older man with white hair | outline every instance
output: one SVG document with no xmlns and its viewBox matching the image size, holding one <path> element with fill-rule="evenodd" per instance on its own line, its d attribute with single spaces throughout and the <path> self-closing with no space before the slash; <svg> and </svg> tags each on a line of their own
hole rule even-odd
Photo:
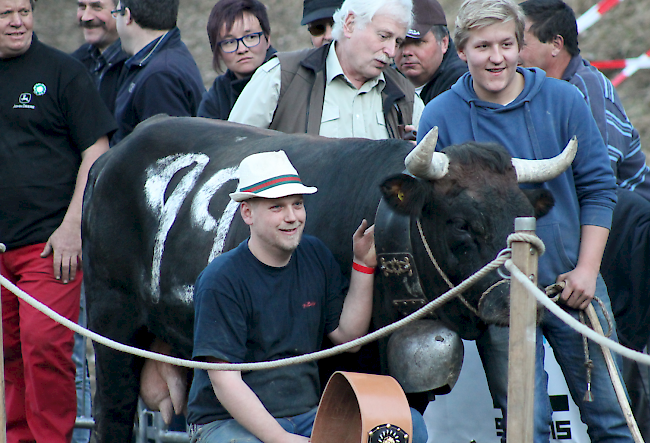
<svg viewBox="0 0 650 443">
<path fill-rule="evenodd" d="M 390 66 L 399 45 L 404 39 L 412 19 L 412 0 L 380 0 L 373 2 L 358 0 L 346 0 L 334 16 L 333 43 L 317 48 L 288 53 L 280 53 L 259 68 L 243 91 L 230 114 L 229 120 L 290 133 L 308 133 L 331 137 L 361 137 L 373 139 L 400 138 L 405 126 L 418 124 L 423 105 L 410 82 Z"/>
</svg>

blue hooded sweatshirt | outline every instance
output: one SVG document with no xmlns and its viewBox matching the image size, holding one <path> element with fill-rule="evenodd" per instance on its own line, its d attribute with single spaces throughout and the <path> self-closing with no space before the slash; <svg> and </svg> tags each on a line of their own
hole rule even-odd
<svg viewBox="0 0 650 443">
<path fill-rule="evenodd" d="M 616 200 L 616 182 L 611 168 L 607 149 L 589 109 L 578 89 L 564 81 L 546 77 L 544 71 L 534 68 L 518 68 L 525 81 L 524 89 L 514 101 L 505 105 L 480 100 L 474 91 L 471 74 L 467 73 L 448 91 L 438 96 L 427 105 L 422 115 L 418 131 L 418 142 L 434 126 L 439 127 L 438 150 L 451 145 L 470 141 L 499 143 L 504 146 L 513 157 L 525 159 L 546 159 L 558 155 L 575 134 L 578 141 L 578 151 L 572 164 L 563 174 L 548 182 L 537 184 L 525 184 L 521 187 L 549 189 L 555 198 L 555 207 L 537 222 L 537 235 L 545 242 L 546 252 L 539 261 L 539 283 L 543 287 L 554 283 L 558 275 L 574 269 L 577 264 L 580 243 L 581 225 L 595 225 L 609 229 Z"/>
</svg>

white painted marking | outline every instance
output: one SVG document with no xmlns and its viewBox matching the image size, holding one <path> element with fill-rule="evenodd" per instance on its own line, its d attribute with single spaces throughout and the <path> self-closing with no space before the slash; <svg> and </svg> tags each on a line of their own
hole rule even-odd
<svg viewBox="0 0 650 443">
<path fill-rule="evenodd" d="M 192 304 L 193 302 L 194 286 L 192 285 L 184 285 L 178 289 L 177 298 L 187 304 L 188 306 Z"/>
<path fill-rule="evenodd" d="M 237 202 L 230 200 L 219 221 L 217 233 L 210 256 L 208 260 L 208 263 L 223 252 L 223 248 L 225 243 L 225 240 L 231 226 L 232 221 L 239 205 Z"/>
<path fill-rule="evenodd" d="M 212 231 L 216 229 L 218 225 L 217 221 L 209 212 L 209 207 L 211 199 L 222 186 L 230 180 L 239 178 L 237 167 L 232 167 L 217 172 L 198 190 L 193 200 L 191 209 L 192 219 L 192 225 L 200 228 L 206 231 Z"/>
<path fill-rule="evenodd" d="M 231 180 L 236 180 L 239 178 L 238 167 L 231 167 L 217 172 L 206 182 L 196 194 L 193 200 L 191 209 L 192 219 L 192 225 L 213 233 L 216 229 L 216 235 L 210 255 L 208 259 L 208 263 L 223 252 L 226 237 L 228 233 L 235 214 L 239 204 L 231 200 L 230 201 L 222 214 L 218 222 L 209 212 L 209 207 L 211 199 L 225 183 Z"/>
<path fill-rule="evenodd" d="M 157 160 L 155 165 L 148 167 L 146 171 L 145 194 L 146 201 L 154 214 L 158 217 L 159 226 L 155 239 L 152 264 L 150 285 L 153 303 L 157 303 L 160 298 L 160 270 L 166 238 L 187 195 L 192 190 L 202 171 L 209 162 L 209 156 L 199 153 L 193 154 L 176 154 Z M 165 202 L 164 198 L 167 188 L 174 175 L 182 169 L 190 166 L 195 164 L 178 183 Z"/>
</svg>

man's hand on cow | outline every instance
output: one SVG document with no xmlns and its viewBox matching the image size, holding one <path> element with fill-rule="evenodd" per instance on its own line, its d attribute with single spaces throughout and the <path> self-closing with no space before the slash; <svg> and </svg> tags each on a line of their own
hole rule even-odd
<svg viewBox="0 0 650 443">
<path fill-rule="evenodd" d="M 364 219 L 353 235 L 353 242 L 354 260 L 365 266 L 373 268 L 377 266 L 377 262 L 374 239 L 374 225 L 368 227 L 368 223 L 366 219 Z"/>
<path fill-rule="evenodd" d="M 66 283 L 75 279 L 78 267 L 81 263 L 82 256 L 81 241 L 81 230 L 79 224 L 72 222 L 68 222 L 64 220 L 49 238 L 40 256 L 44 258 L 53 253 L 53 272 L 56 279 Z"/>
<path fill-rule="evenodd" d="M 597 274 L 595 276 L 592 269 L 576 267 L 574 270 L 558 276 L 556 282 L 566 282 L 566 285 L 561 294 L 561 300 L 569 307 L 582 310 L 586 309 L 593 299 L 595 294 Z"/>
</svg>

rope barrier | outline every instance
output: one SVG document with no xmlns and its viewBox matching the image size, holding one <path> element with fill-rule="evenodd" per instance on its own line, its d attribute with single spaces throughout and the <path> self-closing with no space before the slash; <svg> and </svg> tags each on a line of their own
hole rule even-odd
<svg viewBox="0 0 650 443">
<path fill-rule="evenodd" d="M 476 281 L 503 265 L 510 271 L 512 277 L 516 278 L 530 291 L 534 294 L 540 303 L 578 332 L 624 356 L 650 366 L 650 356 L 627 348 L 597 333 L 580 323 L 554 303 L 513 264 L 509 253 L 504 250 L 499 253 L 496 258 L 455 287 L 408 316 L 400 320 L 352 341 L 324 350 L 302 355 L 268 362 L 250 363 L 208 363 L 182 359 L 137 348 L 120 343 L 89 330 L 62 316 L 17 287 L 5 277 L 0 274 L 0 284 L 34 308 L 77 333 L 98 343 L 119 351 L 162 362 L 194 369 L 244 371 L 263 370 L 308 362 L 329 357 L 366 344 L 383 337 L 412 322 L 421 319 L 471 287 Z M 508 236 L 508 246 L 513 241 L 529 241 L 542 255 L 544 251 L 544 244 L 538 237 L 520 233 Z"/>
<path fill-rule="evenodd" d="M 500 254 L 497 258 L 473 274 L 460 284 L 429 303 L 410 315 L 400 320 L 352 341 L 324 350 L 298 356 L 281 359 L 268 362 L 250 363 L 208 363 L 182 359 L 137 348 L 119 343 L 80 326 L 76 323 L 62 316 L 20 289 L 0 274 L 0 284 L 5 287 L 28 304 L 58 322 L 72 330 L 98 343 L 119 351 L 130 353 L 134 355 L 178 366 L 197 369 L 212 370 L 246 371 L 263 370 L 308 362 L 329 357 L 366 344 L 390 334 L 400 328 L 425 316 L 469 288 L 478 280 L 482 278 L 487 274 L 503 265 L 507 259 L 508 255 Z"/>
<path fill-rule="evenodd" d="M 615 6 L 622 2 L 624 0 L 602 0 L 590 8 L 576 20 L 579 33 L 587 29 L 600 20 L 602 16 Z"/>
<path fill-rule="evenodd" d="M 631 359 L 646 365 L 650 365 L 650 356 L 625 347 L 604 336 L 599 334 L 588 327 L 582 324 L 559 306 L 549 298 L 518 269 L 510 259 L 506 261 L 505 266 L 511 273 L 511 277 L 515 278 L 533 294 L 542 305 L 576 331 L 592 340 L 600 345 L 608 348 L 626 358 Z"/>
</svg>

